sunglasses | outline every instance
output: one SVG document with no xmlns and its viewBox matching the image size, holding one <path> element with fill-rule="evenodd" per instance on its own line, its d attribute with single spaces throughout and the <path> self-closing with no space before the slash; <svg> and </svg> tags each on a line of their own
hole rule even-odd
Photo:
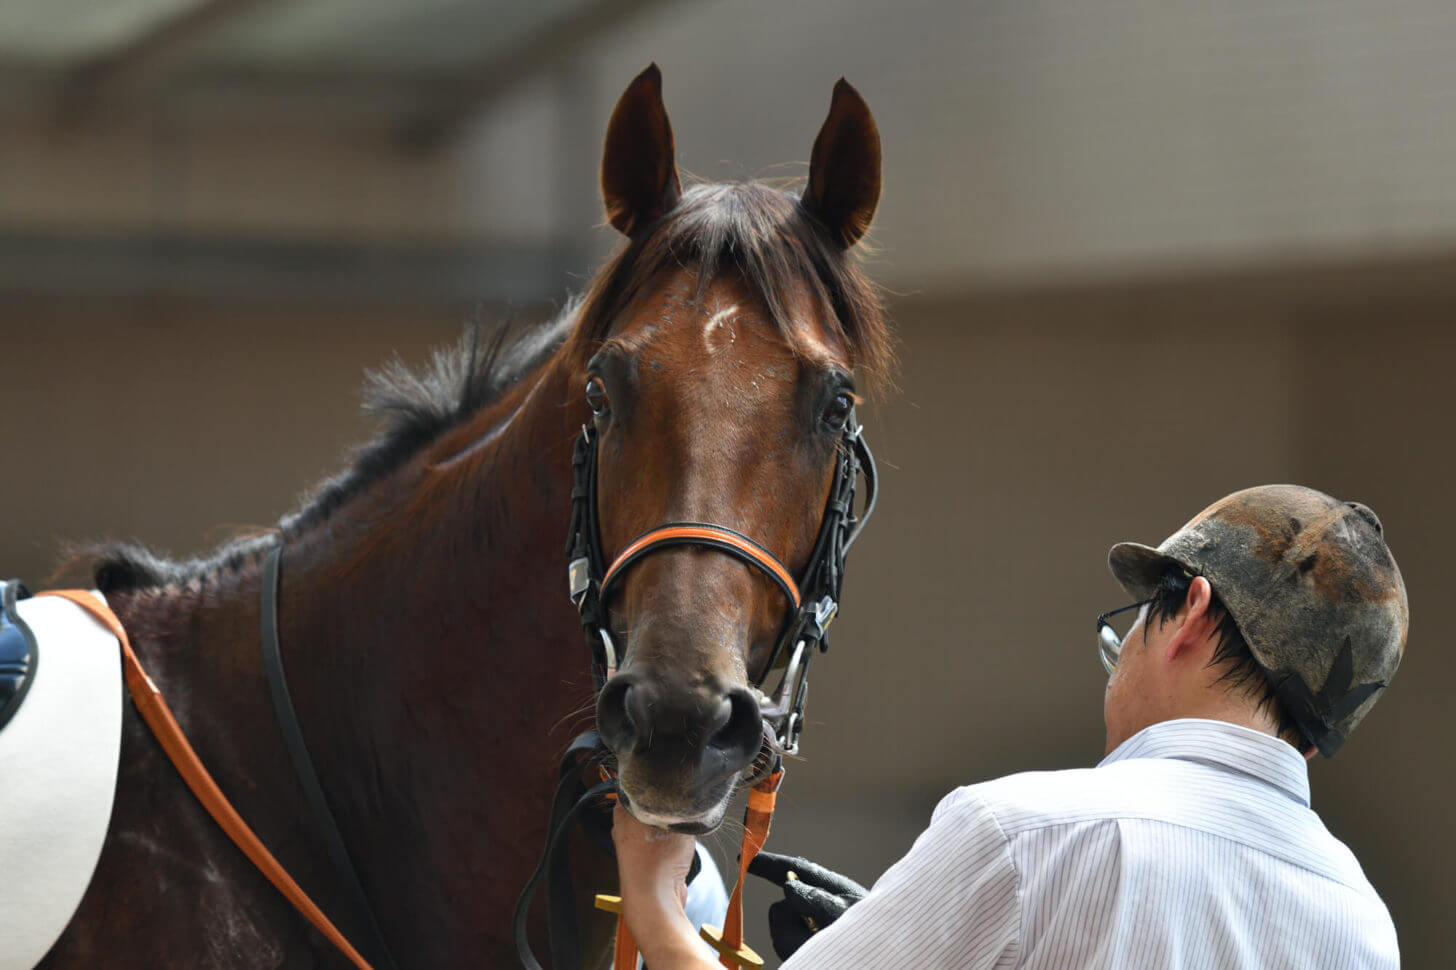
<svg viewBox="0 0 1456 970">
<path fill-rule="evenodd" d="M 1126 635 L 1136 623 L 1137 613 L 1127 617 L 1130 612 L 1139 610 L 1152 600 L 1147 599 L 1118 609 L 1101 614 L 1097 618 L 1097 642 L 1099 658 L 1108 675 L 1112 674 L 1118 661 Z M 1112 618 L 1122 616 L 1121 620 L 1113 623 Z"/>
</svg>

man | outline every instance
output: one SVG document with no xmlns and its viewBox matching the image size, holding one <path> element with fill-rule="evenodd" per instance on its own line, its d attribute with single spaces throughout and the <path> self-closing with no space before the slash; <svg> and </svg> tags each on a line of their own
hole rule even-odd
<svg viewBox="0 0 1456 970">
<path fill-rule="evenodd" d="M 1331 757 L 1372 706 L 1401 660 L 1409 620 L 1405 587 L 1372 510 L 1306 488 L 1278 484 L 1241 491 L 1212 505 L 1157 548 L 1122 542 L 1108 556 L 1112 572 L 1136 602 L 1098 619 L 1099 648 L 1110 673 L 1104 704 L 1108 754 L 1096 768 L 1019 774 L 962 788 L 945 797 L 912 849 L 832 925 L 818 932 L 784 965 L 788 968 L 926 967 L 1397 968 L 1396 934 L 1388 912 L 1348 849 L 1328 832 L 1310 807 L 1306 760 L 1317 751 Z M 679 903 L 692 840 L 645 828 L 619 809 L 615 832 L 627 920 L 652 970 L 714 967 L 688 948 L 693 938 Z M 848 902 L 793 886 L 785 904 L 823 921 Z M 1133 619 L 1125 636 L 1116 634 L 1118 614 Z"/>
</svg>

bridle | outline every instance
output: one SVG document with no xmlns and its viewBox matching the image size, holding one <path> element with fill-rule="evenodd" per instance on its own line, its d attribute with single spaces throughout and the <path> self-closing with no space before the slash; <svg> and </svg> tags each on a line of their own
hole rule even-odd
<svg viewBox="0 0 1456 970">
<path fill-rule="evenodd" d="M 573 449 L 572 512 L 567 544 L 569 589 L 591 651 L 594 688 L 597 695 L 616 672 L 620 658 L 609 630 L 607 601 L 629 567 L 651 553 L 674 546 L 691 545 L 712 549 L 737 558 L 767 576 L 783 594 L 790 608 L 783 628 L 760 672 L 750 685 L 759 702 L 770 759 L 756 759 L 757 773 L 775 769 L 778 758 L 797 753 L 807 691 L 807 674 L 811 655 L 828 649 L 827 628 L 838 613 L 846 556 L 873 512 L 877 490 L 876 464 L 852 409 L 840 437 L 833 481 L 813 550 L 803 573 L 796 581 L 787 567 L 765 547 L 737 531 L 712 523 L 668 522 L 644 533 L 625 547 L 609 565 L 605 565 L 598 515 L 597 472 L 598 431 L 593 424 L 584 425 Z M 774 692 L 763 689 L 780 659 L 787 656 L 784 672 Z M 865 500 L 858 516 L 854 510 L 857 481 L 862 474 L 865 480 Z"/>
<path fill-rule="evenodd" d="M 784 756 L 797 753 L 807 691 L 807 668 L 814 652 L 827 650 L 827 628 L 838 613 L 846 556 L 873 511 L 877 490 L 876 464 L 852 409 L 838 441 L 834 477 L 816 540 L 803 574 L 796 580 L 789 569 L 764 546 L 734 530 L 711 523 L 667 522 L 632 540 L 608 565 L 603 552 L 598 514 L 598 431 L 593 424 L 584 425 L 573 449 L 572 509 L 567 545 L 569 590 L 590 650 L 594 693 L 599 695 L 608 680 L 617 673 L 620 658 L 609 629 L 608 602 L 629 566 L 653 552 L 687 544 L 723 552 L 764 573 L 782 592 L 789 607 L 781 633 L 751 687 L 759 702 L 764 738 L 758 755 L 743 774 L 750 788 L 737 878 L 724 927 L 708 939 L 730 963 L 733 955 L 747 952 L 742 937 L 742 888 L 747 866 L 767 837 Z M 512 932 L 521 966 L 529 970 L 541 968 L 529 945 L 527 927 L 531 899 L 542 880 L 547 880 L 549 940 L 555 968 L 578 966 L 575 898 L 563 843 L 573 820 L 580 819 L 588 834 L 605 852 L 612 853 L 609 819 L 595 808 L 616 795 L 616 779 L 603 764 L 612 757 L 594 730 L 575 737 L 561 760 L 544 852 L 518 898 Z M 614 968 L 636 967 L 636 947 L 619 915 Z M 771 694 L 763 687 L 784 656 L 783 676 Z M 856 486 L 862 475 L 866 484 L 863 508 L 855 515 Z"/>
<path fill-rule="evenodd" d="M 749 787 L 737 880 L 722 927 L 703 934 L 727 965 L 751 965 L 757 958 L 743 941 L 742 891 L 748 865 L 766 839 L 783 770 L 782 758 L 797 753 L 807 691 L 807 674 L 811 655 L 827 649 L 827 628 L 838 613 L 846 556 L 873 511 L 878 487 L 874 460 L 852 408 L 838 442 L 833 481 L 816 540 L 803 574 L 798 578 L 763 545 L 732 529 L 711 523 L 667 522 L 635 538 L 607 565 L 603 551 L 598 514 L 598 432 L 593 424 L 584 425 L 573 450 L 572 511 L 567 545 L 569 590 L 589 645 L 594 691 L 598 696 L 618 668 L 619 656 L 609 628 L 607 601 L 630 565 L 655 551 L 687 544 L 722 552 L 765 574 L 780 589 L 789 607 L 780 633 L 758 676 L 752 682 L 762 718 L 763 744 L 743 775 Z M 616 794 L 616 779 L 603 764 L 611 755 L 594 730 L 576 737 L 562 759 L 549 825 L 547 847 L 518 900 L 512 928 L 519 958 L 525 970 L 540 970 L 527 938 L 527 921 L 534 890 L 544 878 L 548 883 L 548 926 L 554 966 L 559 969 L 578 965 L 575 899 L 562 844 L 572 821 L 579 818 L 593 840 L 611 853 L 609 825 L 602 813 L 590 809 Z M 620 900 L 598 895 L 597 905 L 619 913 L 613 965 L 618 970 L 636 968 L 638 951 L 620 914 Z M 855 513 L 856 485 L 861 474 L 867 483 L 862 511 Z M 784 656 L 783 676 L 772 693 L 763 688 Z M 587 783 L 582 771 L 594 767 L 598 773 Z"/>
</svg>

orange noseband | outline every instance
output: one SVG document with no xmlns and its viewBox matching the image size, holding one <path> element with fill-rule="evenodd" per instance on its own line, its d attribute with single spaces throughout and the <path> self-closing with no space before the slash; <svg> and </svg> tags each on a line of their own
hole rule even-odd
<svg viewBox="0 0 1456 970">
<path fill-rule="evenodd" d="M 607 569 L 601 584 L 603 598 L 615 579 L 631 564 L 657 548 L 674 545 L 699 545 L 723 551 L 757 568 L 773 580 L 796 611 L 801 605 L 801 596 L 797 583 L 784 565 L 768 551 L 747 537 L 721 526 L 699 523 L 670 523 L 649 531 L 628 545 Z"/>
</svg>

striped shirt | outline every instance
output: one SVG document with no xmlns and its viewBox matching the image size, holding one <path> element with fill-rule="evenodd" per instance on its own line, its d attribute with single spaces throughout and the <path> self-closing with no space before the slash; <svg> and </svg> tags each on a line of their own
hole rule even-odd
<svg viewBox="0 0 1456 970">
<path fill-rule="evenodd" d="M 1096 768 L 1019 774 L 959 789 L 944 798 L 910 852 L 885 872 L 868 896 L 784 963 L 786 970 L 874 967 L 953 968 L 1318 968 L 1322 970 L 1399 967 L 1396 933 L 1387 910 L 1348 848 L 1331 835 L 1310 807 L 1306 762 L 1288 743 L 1221 721 L 1181 719 L 1147 727 L 1108 755 Z"/>
</svg>

